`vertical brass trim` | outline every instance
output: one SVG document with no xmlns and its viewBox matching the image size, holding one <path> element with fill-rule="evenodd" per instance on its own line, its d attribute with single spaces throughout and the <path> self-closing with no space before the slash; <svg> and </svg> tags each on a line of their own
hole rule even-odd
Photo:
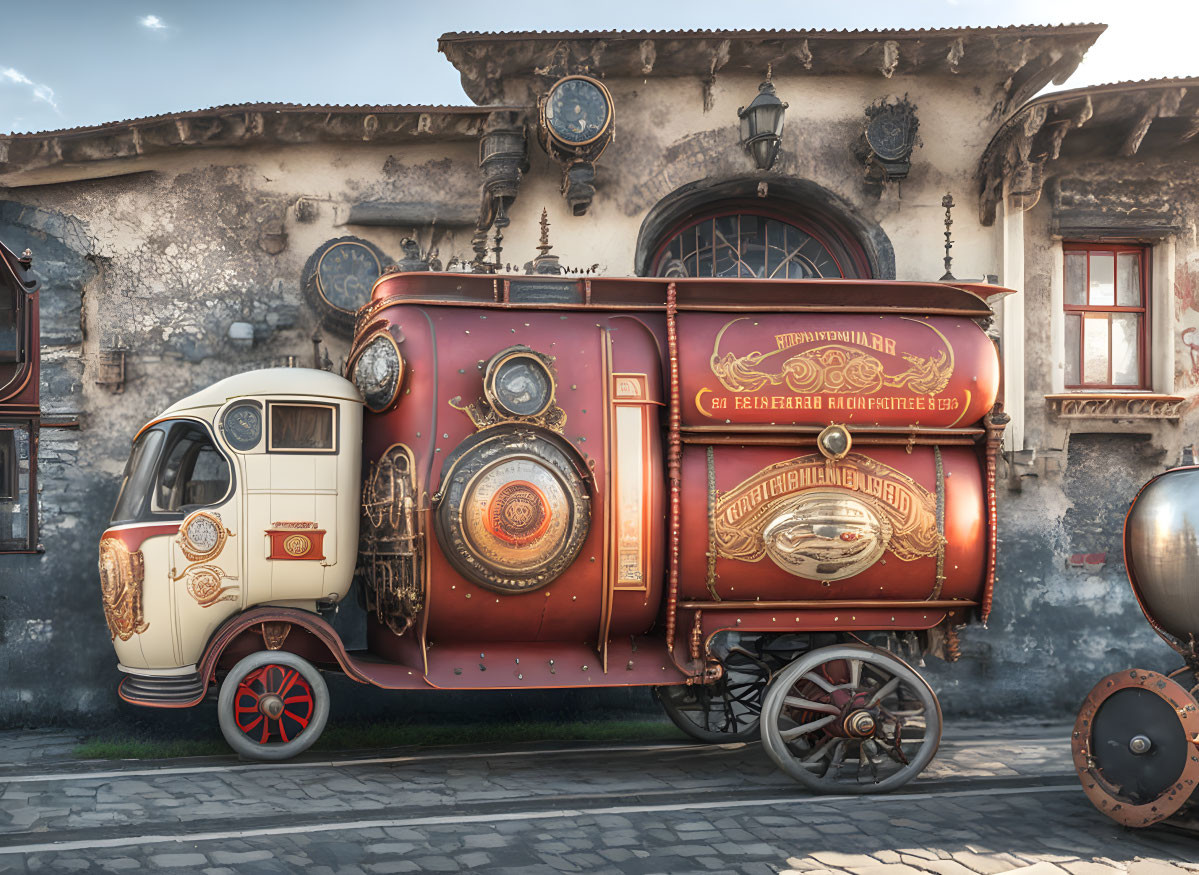
<svg viewBox="0 0 1199 875">
<path fill-rule="evenodd" d="M 717 555 L 716 532 L 716 504 L 717 496 L 715 475 L 714 446 L 710 445 L 707 448 L 708 498 L 708 515 L 709 533 L 707 559 L 707 578 L 706 582 L 709 593 L 714 601 L 722 601 L 716 590 L 716 565 Z"/>
<path fill-rule="evenodd" d="M 668 651 L 673 657 L 680 569 L 680 534 L 681 512 L 680 502 L 681 480 L 681 458 L 682 452 L 678 326 L 677 285 L 672 281 L 667 288 L 666 317 L 670 380 L 667 463 L 668 480 L 670 485 L 668 540 L 668 551 L 669 571 L 666 610 L 666 642 Z"/>
<path fill-rule="evenodd" d="M 935 600 L 941 598 L 945 577 L 944 570 L 946 541 L 945 532 L 945 480 L 941 450 L 939 446 L 934 446 L 934 456 L 936 472 L 936 521 L 939 540 L 937 551 L 937 559 L 935 585 L 929 600 Z"/>
<path fill-rule="evenodd" d="M 601 612 L 597 641 L 597 650 L 600 657 L 602 671 L 607 674 L 608 640 L 610 629 L 615 575 L 613 557 L 615 542 L 612 531 L 615 517 L 613 486 L 613 469 L 615 460 L 613 450 L 613 425 L 614 409 L 611 400 L 612 345 L 610 329 L 601 328 L 600 356 L 601 360 L 601 393 L 604 457 L 604 495 Z"/>
</svg>

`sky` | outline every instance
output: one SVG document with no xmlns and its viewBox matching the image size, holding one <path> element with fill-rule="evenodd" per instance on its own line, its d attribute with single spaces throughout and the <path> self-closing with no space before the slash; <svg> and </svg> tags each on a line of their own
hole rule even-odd
<svg viewBox="0 0 1199 875">
<path fill-rule="evenodd" d="M 446 31 L 781 28 L 807 29 L 948 27 L 1098 22 L 1110 25 L 1064 88 L 1165 76 L 1199 76 L 1199 0 L 856 0 L 852 3 L 804 0 L 774 2 L 614 0 L 598 3 L 509 0 L 342 0 L 336 3 L 295 0 L 0 0 L 0 133 L 61 129 L 228 104 L 271 102 L 323 104 L 468 104 L 455 71 L 436 49 L 437 37 Z"/>
</svg>

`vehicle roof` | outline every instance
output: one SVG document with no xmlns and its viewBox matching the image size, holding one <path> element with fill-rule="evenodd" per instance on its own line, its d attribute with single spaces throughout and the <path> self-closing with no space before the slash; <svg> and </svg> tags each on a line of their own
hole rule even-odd
<svg viewBox="0 0 1199 875">
<path fill-rule="evenodd" d="M 161 416 L 207 407 L 217 407 L 235 398 L 253 396 L 296 396 L 330 398 L 362 403 L 362 398 L 356 387 L 349 381 L 334 373 L 308 368 L 290 368 L 282 367 L 249 371 L 225 378 L 171 405 Z"/>
</svg>

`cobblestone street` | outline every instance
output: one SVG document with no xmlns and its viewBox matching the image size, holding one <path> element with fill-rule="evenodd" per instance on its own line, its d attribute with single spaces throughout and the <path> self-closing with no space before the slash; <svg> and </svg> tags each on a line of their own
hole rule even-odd
<svg viewBox="0 0 1199 875">
<path fill-rule="evenodd" d="M 812 798 L 772 768 L 759 746 L 549 744 L 399 751 L 267 765 L 220 758 L 143 762 L 72 762 L 73 737 L 59 733 L 4 732 L 0 768 L 0 872 L 165 870 L 177 872 L 442 872 L 555 873 L 809 872 L 866 875 L 990 875 L 1035 866 L 1027 875 L 1102 875 L 1122 869 L 1140 875 L 1199 870 L 1199 845 L 1194 837 L 1162 828 L 1134 833 L 1120 828 L 1095 811 L 1082 794 L 1069 763 L 1069 726 L 1026 726 L 1000 731 L 978 724 L 950 727 L 937 759 L 922 778 L 890 796 Z"/>
</svg>

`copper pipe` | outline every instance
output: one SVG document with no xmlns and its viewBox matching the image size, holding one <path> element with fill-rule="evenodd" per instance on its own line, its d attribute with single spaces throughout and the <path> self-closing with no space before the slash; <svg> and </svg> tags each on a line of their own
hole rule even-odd
<svg viewBox="0 0 1199 875">
<path fill-rule="evenodd" d="M 970 600 L 798 600 L 794 601 L 722 601 L 718 603 L 707 601 L 686 601 L 678 603 L 679 609 L 733 611 L 762 609 L 767 610 L 818 610 L 873 609 L 877 608 L 902 610 L 911 609 L 920 609 L 951 610 L 976 607 L 978 602 Z"/>
</svg>

